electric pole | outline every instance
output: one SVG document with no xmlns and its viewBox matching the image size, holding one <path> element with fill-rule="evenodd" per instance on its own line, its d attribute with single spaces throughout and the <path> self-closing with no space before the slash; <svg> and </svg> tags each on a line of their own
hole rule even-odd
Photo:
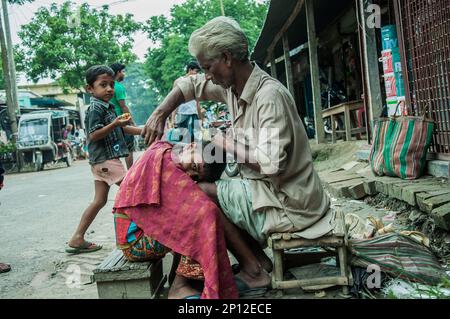
<svg viewBox="0 0 450 319">
<path fill-rule="evenodd" d="M 225 16 L 224 5 L 223 4 L 223 0 L 220 0 L 220 3 L 222 16 Z"/>
<path fill-rule="evenodd" d="M 10 68 L 10 75 L 12 83 L 11 87 L 12 89 L 12 96 L 14 104 L 15 109 L 20 116 L 20 109 L 18 103 L 18 96 L 16 78 L 17 80 L 16 74 L 16 70 L 15 66 L 13 46 L 12 42 L 8 10 L 8 4 L 7 0 L 2 0 L 4 24 L 5 25 L 4 30 L 6 37 L 6 42 L 8 51 L 8 55 Z"/>
<path fill-rule="evenodd" d="M 18 103 L 17 90 L 15 66 L 14 60 L 12 43 L 11 38 L 7 4 L 7 0 L 2 0 L 3 20 L 0 15 L 0 40 L 3 72 L 4 74 L 8 113 L 10 121 L 12 133 L 12 140 L 14 144 L 16 142 L 18 130 L 16 117 L 20 112 Z"/>
</svg>

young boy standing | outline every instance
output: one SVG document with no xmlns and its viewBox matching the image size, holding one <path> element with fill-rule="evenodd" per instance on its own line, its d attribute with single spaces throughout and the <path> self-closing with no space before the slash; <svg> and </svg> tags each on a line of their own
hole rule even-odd
<svg viewBox="0 0 450 319">
<path fill-rule="evenodd" d="M 106 205 L 110 186 L 114 184 L 120 185 L 126 173 L 125 169 L 119 158 L 128 156 L 129 152 L 123 134 L 138 135 L 142 132 L 140 128 L 128 126 L 132 118 L 125 116 L 117 117 L 113 105 L 109 103 L 114 94 L 114 71 L 106 65 L 97 65 L 88 69 L 86 75 L 86 90 L 92 95 L 90 105 L 86 113 L 85 124 L 87 135 L 89 158 L 95 186 L 95 194 L 93 202 L 87 207 L 82 216 L 79 224 L 66 249 L 67 253 L 85 253 L 99 250 L 103 246 L 88 242 L 83 238 L 86 232 L 100 210 Z"/>
</svg>

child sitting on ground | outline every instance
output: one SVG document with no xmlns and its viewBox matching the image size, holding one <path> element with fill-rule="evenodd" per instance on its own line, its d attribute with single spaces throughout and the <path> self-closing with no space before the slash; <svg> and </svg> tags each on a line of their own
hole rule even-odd
<svg viewBox="0 0 450 319">
<path fill-rule="evenodd" d="M 95 189 L 94 201 L 90 204 L 83 214 L 80 222 L 66 249 L 67 253 L 83 253 L 97 251 L 103 246 L 88 242 L 83 238 L 86 232 L 100 210 L 106 205 L 110 186 L 114 184 L 120 185 L 126 173 L 125 169 L 119 158 L 128 156 L 129 154 L 124 137 L 124 133 L 131 135 L 141 135 L 141 129 L 127 125 L 132 121 L 129 113 L 117 118 L 113 105 L 109 103 L 114 94 L 114 71 L 107 66 L 101 64 L 88 69 L 86 73 L 87 91 L 92 95 L 89 108 L 86 113 L 85 124 L 88 136 L 88 145 L 89 161 L 94 179 Z"/>
</svg>

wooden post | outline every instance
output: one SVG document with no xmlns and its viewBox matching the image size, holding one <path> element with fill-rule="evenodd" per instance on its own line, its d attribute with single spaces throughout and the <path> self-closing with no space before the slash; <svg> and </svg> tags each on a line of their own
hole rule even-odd
<svg viewBox="0 0 450 319">
<path fill-rule="evenodd" d="M 7 42 L 3 25 L 2 18 L 0 15 L 0 39 L 1 53 L 3 73 L 5 82 L 6 100 L 8 114 L 9 120 L 11 126 L 12 134 L 12 142 L 15 143 L 17 139 L 18 128 L 15 107 L 13 94 L 13 90 L 12 86 L 16 84 L 11 82 L 11 73 L 8 53 Z"/>
<path fill-rule="evenodd" d="M 10 26 L 8 10 L 8 3 L 6 0 L 2 0 L 4 30 L 8 54 L 7 53 L 10 75 L 11 79 L 10 81 L 11 87 L 11 91 L 12 99 L 15 111 L 20 115 L 20 109 L 18 101 L 17 85 L 16 80 L 16 71 L 14 59 L 14 55 Z"/>
<path fill-rule="evenodd" d="M 325 137 L 324 126 L 322 116 L 322 108 L 321 95 L 319 75 L 319 67 L 317 51 L 317 42 L 315 26 L 314 10 L 313 5 L 313 0 L 305 0 L 306 14 L 307 19 L 308 41 L 309 53 L 310 61 L 311 79 L 313 98 L 315 120 L 316 138 L 317 143 L 325 143 Z"/>
<path fill-rule="evenodd" d="M 284 250 L 282 249 L 273 249 L 274 267 L 272 276 L 273 284 L 274 285 L 276 286 L 278 282 L 283 281 L 284 277 L 283 271 L 284 273 L 283 266 L 283 260 Z M 279 287 L 274 287 L 275 290 Z"/>
<path fill-rule="evenodd" d="M 221 12 L 222 16 L 225 16 L 225 12 L 224 7 L 223 0 L 219 0 L 220 2 Z"/>
<path fill-rule="evenodd" d="M 346 142 L 347 141 L 351 141 L 351 124 L 350 111 L 348 106 L 349 105 L 345 106 L 344 116 L 345 120 Z"/>
<path fill-rule="evenodd" d="M 336 249 L 338 250 L 339 264 L 341 275 L 341 277 L 349 278 L 348 269 L 348 263 L 346 247 L 344 246 Z M 348 295 L 349 293 L 349 289 L 348 285 L 344 285 L 342 289 L 343 289 L 343 293 L 344 295 Z"/>
<path fill-rule="evenodd" d="M 277 79 L 278 78 L 277 76 L 276 63 L 274 53 L 275 52 L 271 51 L 269 56 L 270 58 L 271 67 L 270 68 L 272 77 Z"/>
<path fill-rule="evenodd" d="M 406 101 L 406 105 L 409 109 L 412 113 L 412 108 L 410 88 L 410 83 L 408 70 L 407 55 L 405 46 L 405 42 L 403 32 L 404 29 L 403 24 L 403 13 L 400 4 L 399 0 L 394 0 L 394 8 L 396 20 L 397 31 L 399 47 L 400 57 L 401 55 L 402 74 L 404 79 L 405 95 Z"/>
<path fill-rule="evenodd" d="M 378 54 L 376 40 L 375 28 L 369 28 L 366 22 L 369 15 L 365 10 L 368 5 L 372 4 L 372 0 L 359 0 L 360 27 L 362 28 L 362 34 L 364 50 L 363 51 L 363 58 L 365 62 L 365 66 L 364 75 L 366 80 L 367 88 L 365 95 L 365 99 L 367 103 L 369 111 L 369 125 L 373 125 L 373 120 L 380 117 L 382 110 L 382 100 L 380 82 L 380 77 L 378 63 Z"/>
<path fill-rule="evenodd" d="M 287 33 L 285 33 L 282 38 L 284 54 L 285 67 L 286 71 L 286 77 L 287 87 L 292 95 L 295 100 L 295 94 L 294 89 L 293 78 L 292 65 L 290 57 L 290 53 L 289 44 L 287 36 Z"/>
<path fill-rule="evenodd" d="M 288 30 L 292 23 L 294 22 L 301 10 L 304 2 L 304 0 L 297 0 L 297 3 L 291 14 L 284 25 L 276 35 L 267 50 L 267 52 L 274 52 L 275 48 L 275 47 L 278 42 L 282 37 Z M 270 57 L 267 57 L 265 63 L 266 64 L 268 63 L 267 59 Z"/>
<path fill-rule="evenodd" d="M 366 69 L 363 51 L 364 51 L 362 36 L 363 31 L 360 26 L 362 25 L 360 21 L 361 19 L 359 11 L 359 0 L 355 0 L 355 9 L 358 25 L 358 43 L 359 47 L 360 65 L 360 69 L 361 79 L 363 87 L 363 92 L 366 96 L 367 89 L 367 85 L 365 76 L 365 69 Z M 368 144 L 371 144 L 371 132 L 368 108 L 368 103 L 366 98 L 363 99 L 364 109 L 364 115 L 367 140 Z"/>
<path fill-rule="evenodd" d="M 332 143 L 336 143 L 336 128 L 335 117 L 332 113 L 331 117 L 331 121 L 332 137 Z"/>
</svg>

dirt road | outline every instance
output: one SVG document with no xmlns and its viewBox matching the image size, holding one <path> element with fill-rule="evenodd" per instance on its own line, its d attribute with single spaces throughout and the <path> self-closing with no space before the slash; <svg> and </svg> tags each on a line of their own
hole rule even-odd
<svg viewBox="0 0 450 319">
<path fill-rule="evenodd" d="M 97 298 L 96 286 L 90 282 L 91 271 L 114 248 L 114 231 L 111 211 L 115 194 L 118 188 L 113 186 L 110 193 L 108 204 L 99 214 L 88 232 L 87 239 L 103 245 L 103 249 L 94 253 L 75 255 L 65 254 L 65 245 L 78 224 L 81 214 L 93 197 L 94 185 L 87 161 L 76 161 L 72 167 L 68 168 L 61 164 L 57 168 L 47 169 L 42 172 L 7 175 L 5 181 L 5 187 L 0 193 L 0 262 L 11 264 L 12 270 L 8 273 L 0 274 L 0 298 Z"/>
</svg>

